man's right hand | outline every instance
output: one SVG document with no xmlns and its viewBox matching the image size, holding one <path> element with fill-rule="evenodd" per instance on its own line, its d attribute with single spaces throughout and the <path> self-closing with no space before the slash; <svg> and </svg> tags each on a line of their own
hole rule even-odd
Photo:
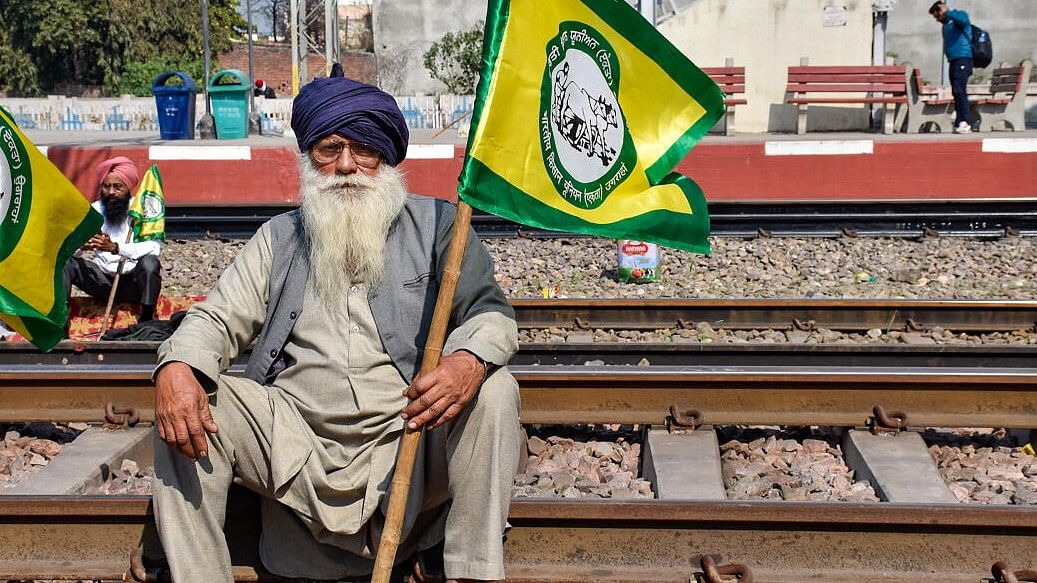
<svg viewBox="0 0 1037 583">
<path fill-rule="evenodd" d="M 156 424 L 161 437 L 170 447 L 174 447 L 193 460 L 208 456 L 207 433 L 216 433 L 218 429 L 212 418 L 207 395 L 195 376 L 192 368 L 183 362 L 171 362 L 161 368 L 156 377 Z"/>
</svg>

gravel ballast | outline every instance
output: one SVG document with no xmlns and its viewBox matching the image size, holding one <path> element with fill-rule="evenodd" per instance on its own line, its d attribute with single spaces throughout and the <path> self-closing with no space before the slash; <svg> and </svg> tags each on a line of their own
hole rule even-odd
<svg viewBox="0 0 1037 583">
<path fill-rule="evenodd" d="M 587 426 L 530 427 L 527 443 L 528 455 L 524 469 L 515 478 L 512 493 L 515 498 L 583 498 L 636 499 L 654 497 L 651 484 L 639 476 L 641 446 L 637 432 L 631 428 Z"/>
<path fill-rule="evenodd" d="M 728 500 L 761 500 L 879 502 L 873 488 L 867 481 L 854 481 L 854 473 L 845 465 L 837 434 L 810 430 L 788 431 L 775 428 L 723 428 L 717 432 L 720 443 L 722 472 Z"/>
<path fill-rule="evenodd" d="M 80 431 L 60 424 L 41 422 L 10 425 L 0 424 L 0 494 L 8 493 L 19 484 L 41 470 L 60 454 L 64 445 L 74 440 Z"/>
<path fill-rule="evenodd" d="M 865 298 L 974 299 L 1032 299 L 1037 296 L 1037 238 L 1011 237 L 992 241 L 957 238 L 939 238 L 919 240 L 876 238 L 802 239 L 786 238 L 758 239 L 712 238 L 713 252 L 710 257 L 664 248 L 659 283 L 627 284 L 617 280 L 617 247 L 613 241 L 597 238 L 490 238 L 483 241 L 494 259 L 497 279 L 507 296 L 514 298 L 543 298 L 543 289 L 557 287 L 559 296 L 595 298 Z M 205 294 L 244 244 L 243 240 L 202 239 L 168 241 L 162 253 L 165 295 Z"/>
<path fill-rule="evenodd" d="M 989 504 L 1037 505 L 1037 458 L 1025 452 L 1012 437 L 996 433 L 961 430 L 955 431 L 939 431 L 929 430 L 923 433 L 931 455 L 950 490 L 961 503 Z"/>
</svg>

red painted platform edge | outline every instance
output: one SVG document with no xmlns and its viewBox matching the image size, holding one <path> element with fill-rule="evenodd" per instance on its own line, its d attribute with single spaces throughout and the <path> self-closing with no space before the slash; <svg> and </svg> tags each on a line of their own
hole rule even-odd
<svg viewBox="0 0 1037 583">
<path fill-rule="evenodd" d="M 767 156 L 764 143 L 700 144 L 675 169 L 699 183 L 710 202 L 986 199 L 1027 199 L 1037 197 L 1037 153 L 1002 153 L 982 152 L 982 140 L 930 140 L 895 142 L 875 141 L 872 154 Z M 298 203 L 298 154 L 293 147 L 251 147 L 251 160 L 158 160 L 169 205 L 287 204 Z M 126 155 L 144 168 L 151 164 L 146 146 L 83 147 L 55 146 L 48 149 L 48 157 L 91 199 L 97 194 L 93 168 L 99 161 L 115 155 Z M 453 159 L 406 159 L 401 165 L 411 191 L 454 201 L 465 147 L 455 146 Z"/>
</svg>

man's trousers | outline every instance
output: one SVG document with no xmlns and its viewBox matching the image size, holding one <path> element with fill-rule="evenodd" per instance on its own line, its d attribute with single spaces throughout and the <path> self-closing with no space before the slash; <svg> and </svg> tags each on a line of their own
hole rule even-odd
<svg viewBox="0 0 1037 583">
<path fill-rule="evenodd" d="M 267 388 L 249 379 L 221 377 L 217 391 L 209 403 L 219 432 L 209 435 L 209 457 L 196 463 L 165 444 L 156 433 L 154 506 L 158 530 L 176 583 L 233 582 L 229 549 L 223 533 L 228 488 L 235 482 L 260 494 L 263 506 L 263 534 L 259 552 L 266 568 L 279 576 L 330 579 L 363 576 L 371 572 L 388 502 L 385 496 L 364 529 L 354 536 L 364 538 L 348 545 L 366 549 L 365 557 L 316 540 L 294 511 L 276 500 L 282 493 L 272 491 L 270 468 L 274 420 Z M 413 481 L 422 488 L 421 511 L 401 540 L 396 562 L 445 539 L 444 561 L 446 578 L 504 579 L 503 534 L 520 450 L 525 450 L 519 420 L 519 394 L 517 384 L 507 369 L 499 369 L 486 380 L 475 398 L 458 418 L 434 430 L 425 432 L 419 453 L 424 471 L 415 470 Z M 292 481 L 304 480 L 324 470 L 312 455 Z"/>
<path fill-rule="evenodd" d="M 955 128 L 962 122 L 971 124 L 970 108 L 967 91 L 968 82 L 973 73 L 973 58 L 957 58 L 949 61 L 948 70 L 955 107 Z"/>
<path fill-rule="evenodd" d="M 119 285 L 115 295 L 116 301 L 131 302 L 154 308 L 161 291 L 161 265 L 157 256 L 145 255 L 139 259 L 133 269 L 123 273 L 120 277 Z M 95 298 L 106 299 L 110 293 L 114 280 L 114 275 L 106 272 L 94 262 L 80 257 L 71 257 L 64 266 L 64 285 L 66 297 L 71 296 L 71 287 L 74 285 L 85 293 Z"/>
</svg>

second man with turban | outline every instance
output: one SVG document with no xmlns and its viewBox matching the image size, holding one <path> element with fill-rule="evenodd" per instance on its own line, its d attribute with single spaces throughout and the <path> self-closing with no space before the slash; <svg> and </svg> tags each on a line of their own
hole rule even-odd
<svg viewBox="0 0 1037 583">
<path fill-rule="evenodd" d="M 92 206 L 104 215 L 104 221 L 101 232 L 89 239 L 82 249 L 96 253 L 91 261 L 78 255 L 70 258 L 64 268 L 64 282 L 66 297 L 70 297 L 72 285 L 93 297 L 104 300 L 108 298 L 121 260 L 123 264 L 115 300 L 141 304 L 140 321 L 152 320 L 161 288 L 161 267 L 159 260 L 161 245 L 160 241 L 127 242 L 127 236 L 132 227 L 128 214 L 132 199 L 141 178 L 140 171 L 130 159 L 120 156 L 101 162 L 97 167 L 98 199 Z"/>
</svg>

